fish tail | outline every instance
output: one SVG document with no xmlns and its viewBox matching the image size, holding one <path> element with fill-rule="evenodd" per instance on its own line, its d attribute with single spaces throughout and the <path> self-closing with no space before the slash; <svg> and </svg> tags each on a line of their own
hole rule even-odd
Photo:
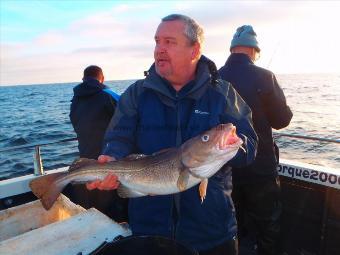
<svg viewBox="0 0 340 255">
<path fill-rule="evenodd" d="M 57 180 L 66 175 L 68 174 L 66 173 L 52 173 L 54 174 L 49 174 L 45 176 L 42 176 L 31 181 L 29 184 L 30 187 L 35 196 L 37 196 L 40 200 L 43 206 L 46 210 L 49 210 L 53 205 L 59 196 L 64 187 L 69 183 L 67 183 L 62 184 L 58 184 Z"/>
</svg>

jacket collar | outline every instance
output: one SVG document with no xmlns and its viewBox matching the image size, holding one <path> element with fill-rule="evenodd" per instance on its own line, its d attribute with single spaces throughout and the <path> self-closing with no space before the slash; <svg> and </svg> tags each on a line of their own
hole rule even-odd
<svg viewBox="0 0 340 255">
<path fill-rule="evenodd" d="M 248 55 L 241 53 L 232 53 L 228 58 L 226 62 L 226 65 L 234 63 L 247 64 L 254 64 L 254 63 L 250 58 Z"/>
<path fill-rule="evenodd" d="M 101 83 L 97 80 L 93 78 L 87 78 L 85 79 L 84 79 L 83 83 L 80 84 L 73 88 L 74 94 L 76 96 L 82 97 L 83 96 L 89 96 L 95 94 L 104 89 L 108 87 Z"/>
</svg>

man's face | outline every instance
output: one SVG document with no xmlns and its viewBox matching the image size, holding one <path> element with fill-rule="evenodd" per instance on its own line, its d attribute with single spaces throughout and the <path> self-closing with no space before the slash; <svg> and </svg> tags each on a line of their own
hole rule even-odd
<svg viewBox="0 0 340 255">
<path fill-rule="evenodd" d="M 184 76 L 191 66 L 195 64 L 194 60 L 197 56 L 197 45 L 190 45 L 190 42 L 184 34 L 184 25 L 182 21 L 166 21 L 159 24 L 155 37 L 155 44 L 154 55 L 156 71 L 159 75 L 165 78 L 171 82 L 175 82 L 179 79 Z"/>
</svg>

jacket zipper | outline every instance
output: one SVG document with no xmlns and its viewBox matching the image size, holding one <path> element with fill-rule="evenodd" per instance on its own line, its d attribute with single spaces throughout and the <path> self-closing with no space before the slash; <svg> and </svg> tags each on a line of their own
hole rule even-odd
<svg viewBox="0 0 340 255">
<path fill-rule="evenodd" d="M 178 193 L 173 195 L 173 202 L 172 211 L 176 213 L 176 218 L 174 220 L 173 234 L 172 234 L 174 239 L 176 239 L 177 226 L 179 217 L 180 217 L 180 193 Z M 180 106 L 178 97 L 178 93 L 176 91 L 176 117 L 177 121 L 176 132 L 176 147 L 179 147 L 181 144 L 182 140 L 181 127 L 180 110 Z"/>
</svg>

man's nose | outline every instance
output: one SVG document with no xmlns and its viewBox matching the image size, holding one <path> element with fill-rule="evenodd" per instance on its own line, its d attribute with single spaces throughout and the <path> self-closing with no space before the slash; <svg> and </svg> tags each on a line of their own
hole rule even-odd
<svg viewBox="0 0 340 255">
<path fill-rule="evenodd" d="M 160 43 L 156 45 L 155 48 L 155 52 L 158 53 L 165 53 L 166 51 L 165 46 Z"/>
</svg>

